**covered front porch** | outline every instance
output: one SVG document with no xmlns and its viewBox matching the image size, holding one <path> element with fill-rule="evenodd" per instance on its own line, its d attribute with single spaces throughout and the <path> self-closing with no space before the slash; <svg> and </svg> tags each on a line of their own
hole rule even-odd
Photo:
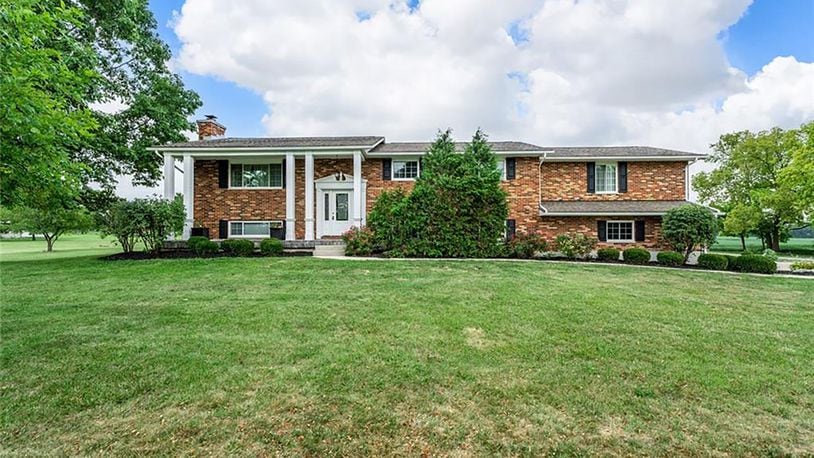
<svg viewBox="0 0 814 458">
<path fill-rule="evenodd" d="M 225 151 L 221 148 L 215 151 L 202 151 L 164 152 L 164 198 L 171 199 L 175 194 L 176 169 L 181 171 L 182 191 L 186 214 L 183 239 L 188 239 L 196 227 L 205 227 L 211 239 L 239 238 L 258 239 L 272 236 L 284 239 L 287 247 L 302 247 L 313 248 L 321 239 L 328 243 L 353 227 L 362 227 L 365 223 L 367 186 L 363 169 L 365 158 L 362 150 L 344 151 L 299 151 L 293 152 L 249 151 Z"/>
</svg>

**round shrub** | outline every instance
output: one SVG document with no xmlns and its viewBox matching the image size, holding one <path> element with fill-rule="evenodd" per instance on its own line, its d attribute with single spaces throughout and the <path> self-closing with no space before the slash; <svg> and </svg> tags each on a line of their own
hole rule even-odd
<svg viewBox="0 0 814 458">
<path fill-rule="evenodd" d="M 215 242 L 210 240 L 206 240 L 197 244 L 195 249 L 192 251 L 197 255 L 208 255 L 217 253 L 219 249 L 219 245 Z"/>
<path fill-rule="evenodd" d="M 597 239 L 590 237 L 588 237 L 581 233 L 564 233 L 558 235 L 555 240 L 557 250 L 565 256 L 572 259 L 578 259 L 587 257 L 597 244 Z"/>
<path fill-rule="evenodd" d="M 705 253 L 698 256 L 698 265 L 703 268 L 713 270 L 726 270 L 729 264 L 729 261 L 727 257 L 723 255 Z"/>
<path fill-rule="evenodd" d="M 622 252 L 624 263 L 643 265 L 649 263 L 651 256 L 650 252 L 648 250 L 641 248 L 634 248 L 636 247 L 626 249 Z"/>
<path fill-rule="evenodd" d="M 734 265 L 731 270 L 743 272 L 770 274 L 777 272 L 777 263 L 773 260 L 767 257 L 758 255 L 742 255 L 733 259 Z"/>
<path fill-rule="evenodd" d="M 734 255 L 723 255 L 727 260 L 727 270 L 731 271 L 735 271 L 736 265 L 736 259 L 740 256 Z"/>
<path fill-rule="evenodd" d="M 512 258 L 529 259 L 534 257 L 537 252 L 545 252 L 547 248 L 547 242 L 537 234 L 533 234 L 517 233 L 512 239 L 506 242 L 506 256 Z"/>
<path fill-rule="evenodd" d="M 718 232 L 717 219 L 709 209 L 695 204 L 686 204 L 669 210 L 664 216 L 662 222 L 662 238 L 677 251 L 682 252 L 686 261 L 693 250 L 699 247 L 709 247 L 714 243 Z"/>
<path fill-rule="evenodd" d="M 187 246 L 191 251 L 196 252 L 196 249 L 197 245 L 204 243 L 209 241 L 209 239 L 205 237 L 199 236 L 191 236 L 187 241 Z"/>
<path fill-rule="evenodd" d="M 283 253 L 283 243 L 280 239 L 273 238 L 261 240 L 260 247 L 260 251 L 263 255 L 270 256 L 281 256 Z"/>
<path fill-rule="evenodd" d="M 616 248 L 609 247 L 605 248 L 602 248 L 597 251 L 597 258 L 602 261 L 611 262 L 615 262 L 619 261 L 620 250 Z"/>
<path fill-rule="evenodd" d="M 251 240 L 237 239 L 228 239 L 221 242 L 221 247 L 226 254 L 233 256 L 251 256 L 254 252 L 254 244 Z"/>
<path fill-rule="evenodd" d="M 684 256 L 680 253 L 673 251 L 662 251 L 657 254 L 657 260 L 659 264 L 666 266 L 673 266 L 671 267 L 681 266 L 684 262 Z"/>
</svg>

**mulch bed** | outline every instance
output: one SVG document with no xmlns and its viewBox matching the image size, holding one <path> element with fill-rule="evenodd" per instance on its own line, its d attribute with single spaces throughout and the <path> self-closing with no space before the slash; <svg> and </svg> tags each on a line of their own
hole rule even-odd
<svg viewBox="0 0 814 458">
<path fill-rule="evenodd" d="M 211 258 L 235 257 L 221 252 L 207 255 L 198 255 L 188 250 L 165 250 L 158 253 L 140 251 L 127 253 L 122 252 L 100 258 L 103 260 L 109 261 L 130 260 L 174 259 L 181 259 L 202 258 L 206 259 Z M 282 257 L 290 257 L 311 256 L 311 252 L 283 252 Z M 265 258 L 269 257 L 258 252 L 246 257 L 257 258 Z"/>
</svg>

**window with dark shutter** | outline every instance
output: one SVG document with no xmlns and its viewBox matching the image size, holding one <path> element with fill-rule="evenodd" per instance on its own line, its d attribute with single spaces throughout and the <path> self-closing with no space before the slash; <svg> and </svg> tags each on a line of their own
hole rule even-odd
<svg viewBox="0 0 814 458">
<path fill-rule="evenodd" d="M 595 193 L 595 162 L 587 162 L 587 193 Z"/>
<path fill-rule="evenodd" d="M 622 193 L 626 193 L 628 189 L 627 184 L 627 162 L 623 162 L 619 161 L 618 164 L 618 192 Z"/>
<path fill-rule="evenodd" d="M 228 188 L 229 184 L 229 163 L 226 159 L 217 161 L 218 165 L 218 178 L 219 188 Z"/>
<path fill-rule="evenodd" d="M 220 220 L 219 223 L 219 239 L 227 239 L 228 237 L 228 228 L 229 222 L 226 220 Z"/>
<path fill-rule="evenodd" d="M 514 239 L 516 232 L 516 220 L 514 219 L 507 219 L 506 222 L 506 240 L 510 240 Z"/>
<path fill-rule="evenodd" d="M 635 221 L 635 241 L 639 242 L 644 241 L 645 241 L 645 221 L 643 220 L 639 220 Z"/>
<path fill-rule="evenodd" d="M 506 158 L 506 180 L 512 180 L 516 178 L 516 158 Z"/>
<path fill-rule="evenodd" d="M 385 181 L 390 181 L 392 176 L 392 160 L 388 158 L 382 160 L 382 179 Z"/>
<path fill-rule="evenodd" d="M 605 220 L 598 220 L 597 223 L 597 236 L 598 240 L 603 242 L 607 241 L 607 221 Z"/>
</svg>

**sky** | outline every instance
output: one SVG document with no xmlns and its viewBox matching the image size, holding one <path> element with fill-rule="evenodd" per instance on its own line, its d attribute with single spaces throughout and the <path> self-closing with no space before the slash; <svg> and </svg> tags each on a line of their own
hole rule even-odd
<svg viewBox="0 0 814 458">
<path fill-rule="evenodd" d="M 150 5 L 159 25 L 159 34 L 173 49 L 172 65 L 188 87 L 198 92 L 204 102 L 196 117 L 214 113 L 227 128 L 227 136 L 385 135 L 389 141 L 431 141 L 438 129 L 451 127 L 459 140 L 465 140 L 480 126 L 495 140 L 520 140 L 543 146 L 602 145 L 646 145 L 705 153 L 722 133 L 744 129 L 793 128 L 814 118 L 814 14 L 814 0 L 694 0 L 680 3 L 664 0 L 501 0 L 326 0 L 300 1 L 150 0 Z M 151 192 L 121 183 L 120 193 L 130 196 Z"/>
</svg>

